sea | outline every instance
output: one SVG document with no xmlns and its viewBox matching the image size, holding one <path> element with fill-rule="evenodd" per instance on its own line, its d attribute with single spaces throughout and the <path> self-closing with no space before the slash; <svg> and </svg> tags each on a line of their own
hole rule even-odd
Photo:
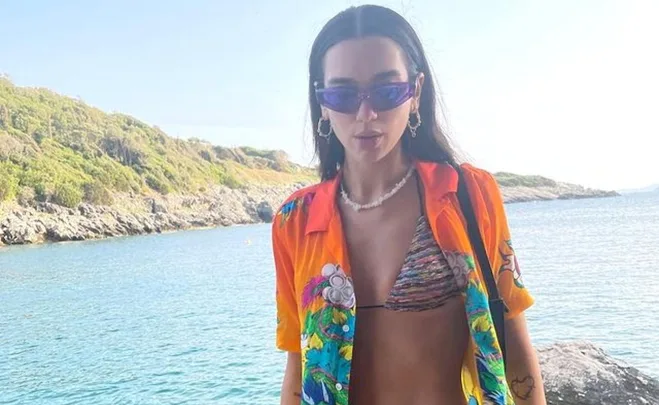
<svg viewBox="0 0 659 405">
<path fill-rule="evenodd" d="M 276 404 L 286 356 L 275 349 L 274 275 L 269 226 L 264 224 L 93 241 L 0 248 L 0 404 L 34 405 L 199 404 Z M 526 313 L 533 342 L 539 346 L 560 342 L 586 340 L 597 344 L 617 359 L 659 379 L 659 203 L 659 194 L 634 194 L 614 198 L 509 204 L 506 209 L 525 284 L 537 301 Z"/>
</svg>

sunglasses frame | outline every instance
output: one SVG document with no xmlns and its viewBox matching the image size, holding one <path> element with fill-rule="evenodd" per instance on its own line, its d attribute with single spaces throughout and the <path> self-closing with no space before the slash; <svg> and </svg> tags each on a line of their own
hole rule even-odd
<svg viewBox="0 0 659 405">
<path fill-rule="evenodd" d="M 361 89 L 356 86 L 346 86 L 324 87 L 320 87 L 320 83 L 317 81 L 314 82 L 316 100 L 320 105 L 337 112 L 351 114 L 357 113 L 363 101 L 371 98 L 371 94 L 373 89 L 379 86 L 404 85 L 409 86 L 405 95 L 398 103 L 389 108 L 381 109 L 376 108 L 371 103 L 371 107 L 377 112 L 387 111 L 395 108 L 401 105 L 408 100 L 414 97 L 416 89 L 416 85 L 417 77 L 415 76 L 412 80 L 400 82 L 391 82 L 371 85 L 364 89 Z M 337 110 L 323 101 L 322 94 L 329 90 L 338 88 L 344 88 L 357 89 L 358 104 L 355 110 Z"/>
</svg>

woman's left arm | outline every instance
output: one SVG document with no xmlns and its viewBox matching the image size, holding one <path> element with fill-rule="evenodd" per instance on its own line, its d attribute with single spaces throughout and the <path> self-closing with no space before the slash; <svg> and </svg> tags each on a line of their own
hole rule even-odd
<svg viewBox="0 0 659 405">
<path fill-rule="evenodd" d="M 546 400 L 539 362 L 534 348 L 530 339 L 524 314 L 523 313 L 505 321 L 505 335 L 507 351 L 506 356 L 506 374 L 509 386 L 513 396 L 516 405 L 546 405 Z"/>
<path fill-rule="evenodd" d="M 505 305 L 506 373 L 508 384 L 516 405 L 546 405 L 545 393 L 539 363 L 529 335 L 524 313 L 533 303 L 534 299 L 524 285 L 519 266 L 513 247 L 502 195 L 496 180 L 490 173 L 470 167 L 476 184 L 472 192 L 472 199 L 476 207 L 481 213 L 480 231 L 485 235 L 485 241 L 499 293 Z"/>
</svg>

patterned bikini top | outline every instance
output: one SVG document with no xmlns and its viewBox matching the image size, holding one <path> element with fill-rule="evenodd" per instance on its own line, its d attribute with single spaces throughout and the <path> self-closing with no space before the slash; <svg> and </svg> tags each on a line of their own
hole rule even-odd
<svg viewBox="0 0 659 405">
<path fill-rule="evenodd" d="M 440 307 L 449 299 L 461 294 L 467 286 L 467 274 L 460 266 L 450 266 L 445 255 L 435 240 L 429 223 L 421 205 L 421 214 L 418 220 L 413 238 L 400 272 L 386 302 L 382 305 L 358 306 L 358 309 L 364 309 L 383 308 L 396 311 L 422 311 Z M 421 190 L 419 185 L 419 199 L 423 201 Z"/>
</svg>

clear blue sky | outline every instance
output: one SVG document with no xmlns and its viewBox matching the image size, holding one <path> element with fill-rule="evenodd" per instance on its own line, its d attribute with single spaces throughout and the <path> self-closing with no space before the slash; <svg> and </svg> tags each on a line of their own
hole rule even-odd
<svg viewBox="0 0 659 405">
<path fill-rule="evenodd" d="M 420 33 L 442 90 L 452 136 L 475 163 L 487 169 L 541 174 L 562 180 L 608 188 L 636 187 L 659 181 L 658 140 L 659 83 L 655 41 L 659 38 L 659 1 L 562 0 L 448 1 L 374 1 L 394 8 L 408 18 Z M 104 110 L 126 112 L 181 138 L 195 136 L 228 146 L 245 145 L 286 150 L 295 161 L 309 163 L 312 155 L 306 100 L 306 65 L 310 44 L 325 21 L 341 9 L 363 2 L 347 1 L 125 1 L 74 1 L 0 0 L 0 69 L 18 85 L 46 87 L 67 95 L 76 96 Z"/>
</svg>

